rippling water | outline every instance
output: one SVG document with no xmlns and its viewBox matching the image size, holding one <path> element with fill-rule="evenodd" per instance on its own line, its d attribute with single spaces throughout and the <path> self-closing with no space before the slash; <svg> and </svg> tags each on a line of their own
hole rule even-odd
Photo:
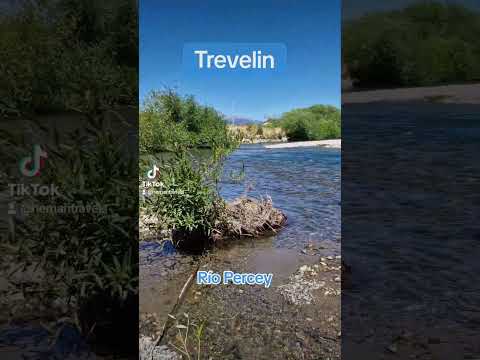
<svg viewBox="0 0 480 360">
<path fill-rule="evenodd" d="M 396 335 L 406 329 L 415 331 L 421 328 L 436 329 L 446 335 L 453 334 L 454 328 L 460 331 L 480 329 L 480 286 L 478 281 L 480 233 L 478 217 L 480 213 L 480 160 L 480 125 L 478 116 L 480 107 L 474 106 L 412 104 L 386 106 L 369 104 L 365 105 L 347 105 L 342 111 L 343 130 L 342 183 L 343 208 L 342 213 L 342 257 L 352 268 L 352 290 L 342 296 L 342 308 L 348 316 L 344 318 L 342 332 L 354 342 L 361 336 L 367 319 L 372 329 L 386 329 L 386 322 Z"/>
<path fill-rule="evenodd" d="M 222 179 L 219 186 L 222 197 L 228 201 L 243 195 L 254 197 L 270 196 L 275 207 L 280 209 L 288 216 L 288 225 L 275 237 L 255 240 L 254 244 L 247 241 L 238 241 L 233 246 L 267 248 L 287 248 L 301 250 L 308 244 L 323 248 L 328 254 L 340 254 L 341 222 L 340 190 L 341 184 L 341 149 L 330 149 L 318 147 L 281 149 L 268 149 L 259 144 L 257 145 L 243 145 L 226 159 Z M 156 243 L 140 243 L 140 264 L 144 265 L 180 259 L 173 246 L 163 247 Z M 181 261 L 187 260 L 180 256 Z"/>
<path fill-rule="evenodd" d="M 323 244 L 338 251 L 340 250 L 340 238 L 341 220 L 340 216 L 341 158 L 339 149 L 328 149 L 319 147 L 305 148 L 275 149 L 267 149 L 260 145 L 244 145 L 230 156 L 225 164 L 224 175 L 221 185 L 221 195 L 228 200 L 246 194 L 253 197 L 268 196 L 272 198 L 274 206 L 285 212 L 288 218 L 288 226 L 273 239 L 273 245 L 277 247 L 302 248 L 308 243 Z M 245 176 L 242 182 L 232 180 L 232 174 L 236 174 L 244 167 Z"/>
</svg>

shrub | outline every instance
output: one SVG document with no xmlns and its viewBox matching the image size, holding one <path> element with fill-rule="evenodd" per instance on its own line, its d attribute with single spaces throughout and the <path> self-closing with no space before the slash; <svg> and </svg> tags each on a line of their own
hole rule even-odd
<svg viewBox="0 0 480 360">
<path fill-rule="evenodd" d="M 155 153 L 167 151 L 176 151 L 180 148 L 188 148 L 203 147 L 210 148 L 217 147 L 231 148 L 235 147 L 235 140 L 228 130 L 222 115 L 212 108 L 203 106 L 197 103 L 193 97 L 182 97 L 171 90 L 159 92 L 152 92 L 146 100 L 140 113 L 140 153 Z"/>
<path fill-rule="evenodd" d="M 177 152 L 168 156 L 144 159 L 145 164 L 154 161 L 161 171 L 155 181 L 162 185 L 147 196 L 142 204 L 142 211 L 147 215 L 153 215 L 158 221 L 162 229 L 169 229 L 173 231 L 174 244 L 179 248 L 192 251 L 200 251 L 212 243 L 212 231 L 223 207 L 224 203 L 218 192 L 217 186 L 222 170 L 222 162 L 225 156 L 230 150 L 220 147 L 215 147 L 206 153 L 199 154 L 187 148 L 179 148 Z"/>
<path fill-rule="evenodd" d="M 137 104 L 137 80 L 138 66 L 136 41 L 137 21 L 133 2 L 128 0 L 102 2 L 61 0 L 34 0 L 19 2 L 17 11 L 0 15 L 0 72 L 2 76 L 2 85 L 0 89 L 0 116 L 14 116 L 61 111 L 78 110 L 85 112 L 92 109 L 101 110 L 107 108 L 113 104 Z"/>
<path fill-rule="evenodd" d="M 193 97 L 182 97 L 170 89 L 162 92 L 152 92 L 142 108 L 140 115 L 140 149 L 142 154 L 141 171 L 142 175 L 150 167 L 152 162 L 159 167 L 160 173 L 156 181 L 162 183 L 161 187 L 148 196 L 142 204 L 142 211 L 148 215 L 153 215 L 159 220 L 161 228 L 172 230 L 178 247 L 203 249 L 210 239 L 219 208 L 223 203 L 216 188 L 221 172 L 223 159 L 237 144 L 234 136 L 228 130 L 223 117 L 215 109 L 198 104 Z"/>
<path fill-rule="evenodd" d="M 171 229 L 186 236 L 187 235 L 196 234 L 197 239 L 193 239 L 202 243 L 198 246 L 203 247 L 203 243 L 209 236 L 215 220 L 215 202 L 219 199 L 213 188 L 207 184 L 205 177 L 206 175 L 206 169 L 202 166 L 198 167 L 194 167 L 192 160 L 189 160 L 183 153 L 160 166 L 161 172 L 157 180 L 162 183 L 162 187 L 155 192 L 151 198 L 148 198 L 147 203 L 164 227 Z"/>
<path fill-rule="evenodd" d="M 268 120 L 268 128 L 279 127 L 283 128 L 288 139 L 293 141 L 314 140 L 330 139 L 335 138 L 340 138 L 341 134 L 341 122 L 340 111 L 336 108 L 332 106 L 315 105 L 308 108 L 300 109 L 295 109 L 283 114 L 280 118 L 274 119 Z"/>
<path fill-rule="evenodd" d="M 357 19 L 347 21 L 342 34 L 343 52 L 343 59 L 355 84 L 361 87 L 421 86 L 455 82 L 480 81 L 480 67 L 478 59 L 480 55 L 480 46 L 477 40 L 480 35 L 480 13 L 456 4 L 444 4 L 439 2 L 427 1 L 411 5 L 402 10 L 372 13 Z"/>
</svg>

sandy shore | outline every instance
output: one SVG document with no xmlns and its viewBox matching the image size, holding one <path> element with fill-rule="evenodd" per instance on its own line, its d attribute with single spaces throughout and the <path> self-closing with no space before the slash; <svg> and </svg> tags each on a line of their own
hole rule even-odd
<svg viewBox="0 0 480 360">
<path fill-rule="evenodd" d="M 403 88 L 352 92 L 342 93 L 342 103 L 360 103 L 383 102 L 414 102 L 416 101 L 442 103 L 473 104 L 480 104 L 480 84 L 470 84 L 466 85 L 450 85 L 430 87 Z"/>
<path fill-rule="evenodd" d="M 282 143 L 278 144 L 268 145 L 263 146 L 266 148 L 273 149 L 287 148 L 308 147 L 321 146 L 329 148 L 341 148 L 341 139 L 333 139 L 331 140 L 310 141 L 294 142 Z"/>
</svg>

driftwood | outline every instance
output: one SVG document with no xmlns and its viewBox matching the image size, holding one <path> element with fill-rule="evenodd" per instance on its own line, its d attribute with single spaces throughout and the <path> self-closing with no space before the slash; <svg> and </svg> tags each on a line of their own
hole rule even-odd
<svg viewBox="0 0 480 360">
<path fill-rule="evenodd" d="M 274 234 L 278 231 L 283 228 L 286 223 L 287 219 L 286 215 L 279 210 L 274 208 L 270 197 L 266 197 L 259 200 L 247 197 L 241 197 L 231 202 L 226 204 L 222 212 L 220 219 L 217 223 L 213 232 L 213 236 L 214 240 L 221 240 L 226 238 L 239 237 L 256 237 Z"/>
</svg>

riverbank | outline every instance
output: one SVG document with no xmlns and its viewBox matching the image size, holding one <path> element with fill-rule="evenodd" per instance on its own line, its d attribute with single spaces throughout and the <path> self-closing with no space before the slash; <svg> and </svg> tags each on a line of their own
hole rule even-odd
<svg viewBox="0 0 480 360">
<path fill-rule="evenodd" d="M 428 87 L 402 88 L 347 92 L 342 94 L 342 104 L 357 103 L 390 102 L 398 103 L 407 102 L 447 103 L 466 104 L 480 104 L 480 84 L 468 84 L 464 85 L 451 85 Z"/>
<path fill-rule="evenodd" d="M 315 359 L 322 358 L 339 359 L 341 333 L 340 314 L 340 257 L 324 254 L 325 250 L 311 245 L 302 250 L 253 248 L 241 246 L 217 251 L 195 260 L 191 258 L 180 262 L 165 261 L 160 271 L 159 264 L 141 267 L 141 302 L 140 333 L 145 338 L 157 339 L 168 317 L 166 312 L 171 310 L 182 287 L 192 270 L 201 262 L 200 270 L 219 272 L 226 270 L 242 273 L 272 272 L 274 276 L 272 286 L 268 288 L 261 286 L 213 285 L 192 285 L 188 291 L 181 307 L 174 315 L 173 324 L 166 333 L 162 342 L 164 352 L 188 353 L 191 358 L 220 359 Z M 186 342 L 179 341 L 179 331 L 184 339 L 189 329 Z M 202 330 L 200 336 L 196 337 L 199 326 Z M 163 274 L 161 279 L 157 278 L 159 272 Z M 159 314 L 159 309 L 166 309 Z"/>
<path fill-rule="evenodd" d="M 328 359 L 335 360 L 340 358 L 340 276 L 340 152 L 318 147 L 302 147 L 294 151 L 270 150 L 259 144 L 241 146 L 226 159 L 219 187 L 222 198 L 229 203 L 246 194 L 251 197 L 259 198 L 269 193 L 275 206 L 288 216 L 287 226 L 273 235 L 254 239 L 249 237 L 219 244 L 215 249 L 201 255 L 194 255 L 177 251 L 169 242 L 161 242 L 162 236 L 147 232 L 149 224 L 155 225 L 155 219 L 144 218 L 142 222 L 146 238 L 158 241 L 140 242 L 140 340 L 145 353 L 150 349 L 160 354 L 157 358 L 174 359 L 189 358 L 213 359 L 284 359 L 301 360 Z M 271 286 L 267 288 L 261 285 L 197 285 L 195 281 L 182 293 L 183 286 L 199 266 L 201 271 L 269 274 L 273 275 Z M 168 318 L 171 325 L 157 348 L 153 346 Z M 238 179 L 239 168 L 246 174 L 242 182 Z M 181 297 L 180 306 L 176 306 L 180 292 L 185 295 Z M 174 319 L 168 316 L 173 312 Z"/>
<path fill-rule="evenodd" d="M 301 147 L 309 147 L 320 146 L 328 148 L 341 148 L 341 139 L 333 139 L 329 140 L 309 141 L 294 142 L 290 142 L 278 144 L 274 144 L 266 145 L 263 147 L 270 149 L 296 148 Z"/>
</svg>

